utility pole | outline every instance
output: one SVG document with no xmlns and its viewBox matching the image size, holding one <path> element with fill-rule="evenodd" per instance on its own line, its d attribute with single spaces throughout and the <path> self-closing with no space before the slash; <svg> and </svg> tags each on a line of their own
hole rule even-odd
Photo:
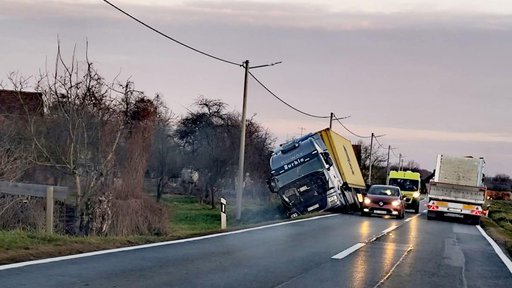
<svg viewBox="0 0 512 288">
<path fill-rule="evenodd" d="M 329 129 L 332 129 L 332 124 L 334 116 L 334 114 L 332 111 L 330 114 L 330 120 Z"/>
<path fill-rule="evenodd" d="M 249 67 L 249 59 L 244 62 L 245 73 L 244 78 L 243 100 L 242 111 L 242 118 L 240 140 L 238 176 L 236 196 L 236 219 L 239 220 L 241 219 L 242 205 L 242 201 L 244 181 L 244 163 L 246 127 L 246 114 L 247 94 L 247 90 Z"/>
<path fill-rule="evenodd" d="M 399 164 L 398 170 L 401 171 L 402 169 L 402 155 L 403 154 L 399 153 L 399 161 L 398 166 Z"/>
<path fill-rule="evenodd" d="M 387 161 L 386 170 L 386 185 L 390 184 L 389 183 L 389 179 L 390 165 L 390 155 L 391 147 L 392 146 L 388 145 Z"/>
<path fill-rule="evenodd" d="M 371 185 L 372 169 L 372 155 L 373 143 L 374 133 L 371 133 L 370 153 L 369 158 L 369 169 L 368 184 Z"/>
<path fill-rule="evenodd" d="M 251 69 L 272 66 L 282 63 L 281 61 L 269 64 L 261 65 L 250 67 L 249 64 L 249 60 L 243 61 L 243 66 L 245 71 L 244 78 L 243 100 L 242 111 L 242 117 L 241 130 L 240 141 L 238 171 L 236 182 L 236 219 L 239 220 L 241 219 L 242 209 L 242 205 L 244 182 L 244 164 L 245 150 L 246 128 L 246 116 L 247 96 L 247 92 L 249 69 Z"/>
</svg>

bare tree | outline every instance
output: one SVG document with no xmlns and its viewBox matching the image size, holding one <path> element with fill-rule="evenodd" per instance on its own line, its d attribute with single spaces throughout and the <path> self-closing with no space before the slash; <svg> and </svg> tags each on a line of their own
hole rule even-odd
<svg viewBox="0 0 512 288">
<path fill-rule="evenodd" d="M 186 156 L 187 162 L 189 167 L 199 171 L 199 178 L 204 187 L 203 192 L 199 197 L 203 201 L 207 200 L 214 208 L 217 191 L 224 189 L 231 191 L 235 184 L 233 180 L 237 169 L 239 143 L 241 120 L 240 114 L 225 112 L 226 104 L 219 100 L 200 98 L 196 102 L 197 111 L 192 111 L 180 120 L 176 129 L 176 138 L 182 143 Z M 248 127 L 247 131 L 246 170 L 252 183 L 250 188 L 254 191 L 267 192 L 264 184 L 269 172 L 269 167 L 268 163 L 271 151 L 273 140 L 269 133 L 252 119 L 247 122 Z"/>
<path fill-rule="evenodd" d="M 92 234 L 104 235 L 108 233 L 114 217 L 112 209 L 115 198 L 113 194 L 117 176 L 122 168 L 119 157 L 121 151 L 140 152 L 131 148 L 122 148 L 134 144 L 140 144 L 138 149 L 149 148 L 148 143 L 130 143 L 130 133 L 146 128 L 152 137 L 152 127 L 142 127 L 134 128 L 134 124 L 148 110 L 140 108 L 150 102 L 142 92 L 136 91 L 130 81 L 123 83 L 117 81 L 107 82 L 96 70 L 87 57 L 85 62 L 76 61 L 74 53 L 69 64 L 65 62 L 61 54 L 59 44 L 54 71 L 41 73 L 37 79 L 34 89 L 43 95 L 44 115 L 36 115 L 27 111 L 28 125 L 27 134 L 30 138 L 35 156 L 33 160 L 37 165 L 56 168 L 63 173 L 71 177 L 75 192 L 76 233 L 87 235 Z M 14 89 L 20 92 L 26 88 L 19 77 L 10 80 Z M 133 171 L 145 171 L 146 161 L 127 161 L 139 167 L 133 167 Z M 144 154 L 140 159 L 135 155 L 127 155 L 142 160 L 147 152 L 139 151 Z M 132 175 L 139 178 L 132 181 L 142 181 L 143 175 Z M 133 191 L 129 188 L 124 191 L 128 196 Z"/>
<path fill-rule="evenodd" d="M 159 96 L 158 96 L 153 100 L 157 108 L 157 120 L 155 126 L 153 145 L 152 144 L 148 169 L 151 171 L 152 177 L 156 178 L 157 182 L 156 192 L 157 196 L 157 202 L 159 202 L 165 188 L 169 183 L 169 178 L 172 174 L 176 175 L 179 171 L 178 170 L 179 145 L 172 136 L 173 131 L 172 122 L 174 119 L 174 114 L 164 105 Z"/>
<path fill-rule="evenodd" d="M 371 164 L 372 166 L 372 177 L 371 182 L 372 184 L 381 183 L 385 183 L 386 176 L 386 172 L 385 170 L 387 158 L 382 151 L 378 150 L 378 148 L 374 146 L 372 150 Z M 370 145 L 365 143 L 361 140 L 356 143 L 361 146 L 361 170 L 364 180 L 368 179 L 369 174 L 370 160 Z"/>
<path fill-rule="evenodd" d="M 29 145 L 17 128 L 17 124 L 6 120 L 2 121 L 0 119 L 0 180 L 4 180 L 11 181 L 16 180 L 21 177 L 26 170 L 30 167 L 32 156 Z"/>
</svg>

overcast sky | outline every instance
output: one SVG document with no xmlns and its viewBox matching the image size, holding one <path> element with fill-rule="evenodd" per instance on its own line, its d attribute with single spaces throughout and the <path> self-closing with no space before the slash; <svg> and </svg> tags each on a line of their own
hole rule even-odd
<svg viewBox="0 0 512 288">
<path fill-rule="evenodd" d="M 512 1 L 438 0 L 364 1 L 244 0 L 236 1 L 204 0 L 158 1 L 112 0 L 116 5 L 165 33 L 187 44 L 214 55 L 238 63 L 248 60 L 252 66 L 280 61 L 284 63 L 271 67 L 256 69 L 250 71 L 280 97 L 292 105 L 309 113 L 319 115 L 352 116 L 342 122 L 358 135 L 385 134 L 380 140 L 383 145 L 397 147 L 394 154 L 403 153 L 405 161 L 414 160 L 427 169 L 434 169 L 436 154 L 485 156 L 487 174 L 505 173 L 512 176 Z M 221 99 L 234 111 L 241 111 L 244 69 L 205 57 L 165 39 L 123 15 L 100 0 L 52 1 L 0 0 L 0 79 L 5 85 L 8 72 L 15 71 L 25 75 L 35 75 L 55 58 L 58 37 L 65 56 L 69 59 L 75 45 L 78 57 L 84 60 L 86 39 L 89 43 L 89 57 L 108 80 L 120 73 L 120 79 L 132 79 L 138 89 L 149 95 L 160 93 L 172 111 L 182 115 L 199 96 Z M 248 113 L 270 130 L 280 141 L 329 126 L 329 121 L 307 117 L 284 106 L 254 82 L 249 82 Z M 333 129 L 355 142 L 357 138 L 335 123 Z M 392 162 L 399 161 L 392 153 Z"/>
</svg>

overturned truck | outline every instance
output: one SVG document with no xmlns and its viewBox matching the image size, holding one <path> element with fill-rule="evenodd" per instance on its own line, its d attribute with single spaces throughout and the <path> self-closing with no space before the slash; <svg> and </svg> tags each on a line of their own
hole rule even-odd
<svg viewBox="0 0 512 288">
<path fill-rule="evenodd" d="M 271 175 L 268 181 L 269 187 L 272 192 L 278 194 L 283 206 L 291 218 L 311 212 L 332 209 L 343 211 L 359 211 L 360 203 L 365 186 L 361 171 L 352 145 L 347 139 L 328 128 L 317 132 L 309 134 L 282 144 L 274 150 L 270 160 Z"/>
</svg>

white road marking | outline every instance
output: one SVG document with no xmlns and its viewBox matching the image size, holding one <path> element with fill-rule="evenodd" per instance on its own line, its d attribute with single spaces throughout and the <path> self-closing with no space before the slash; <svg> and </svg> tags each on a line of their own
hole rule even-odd
<svg viewBox="0 0 512 288">
<path fill-rule="evenodd" d="M 396 229 L 403 225 L 403 224 L 412 220 L 421 215 L 422 214 L 418 214 L 414 216 L 407 219 L 402 223 L 398 225 L 394 225 L 384 230 L 380 233 L 367 240 L 363 243 L 358 243 L 347 249 L 331 257 L 333 259 L 342 259 L 361 248 L 367 244 L 372 242 L 383 236 Z"/>
<path fill-rule="evenodd" d="M 409 252 L 413 250 L 412 246 L 407 249 L 407 250 L 401 257 L 398 261 L 391 269 L 373 288 L 376 288 L 382 285 L 391 275 L 398 265 L 402 262 Z"/>
<path fill-rule="evenodd" d="M 61 261 L 81 258 L 113 253 L 142 249 L 175 244 L 194 241 L 212 238 L 241 233 L 279 226 L 314 220 L 327 217 L 340 216 L 337 214 L 330 214 L 315 217 L 278 223 L 246 229 L 214 234 L 191 238 L 170 241 L 147 244 L 113 249 L 103 250 L 79 254 L 43 259 L 23 262 L 4 265 L 0 265 L 0 271 L 10 269 L 18 268 L 33 265 L 49 263 Z"/>
<path fill-rule="evenodd" d="M 384 230 L 383 230 L 381 234 L 386 234 L 394 230 L 400 226 L 394 225 L 390 227 Z"/>
<path fill-rule="evenodd" d="M 494 240 L 490 237 L 487 234 L 478 224 L 476 227 L 484 237 L 491 245 L 496 253 L 509 270 L 512 274 L 512 262 L 504 253 Z"/>
<path fill-rule="evenodd" d="M 367 244 L 363 243 L 358 243 L 331 257 L 333 259 L 338 259 L 338 260 L 342 259 L 346 257 L 352 253 L 365 246 Z"/>
</svg>

